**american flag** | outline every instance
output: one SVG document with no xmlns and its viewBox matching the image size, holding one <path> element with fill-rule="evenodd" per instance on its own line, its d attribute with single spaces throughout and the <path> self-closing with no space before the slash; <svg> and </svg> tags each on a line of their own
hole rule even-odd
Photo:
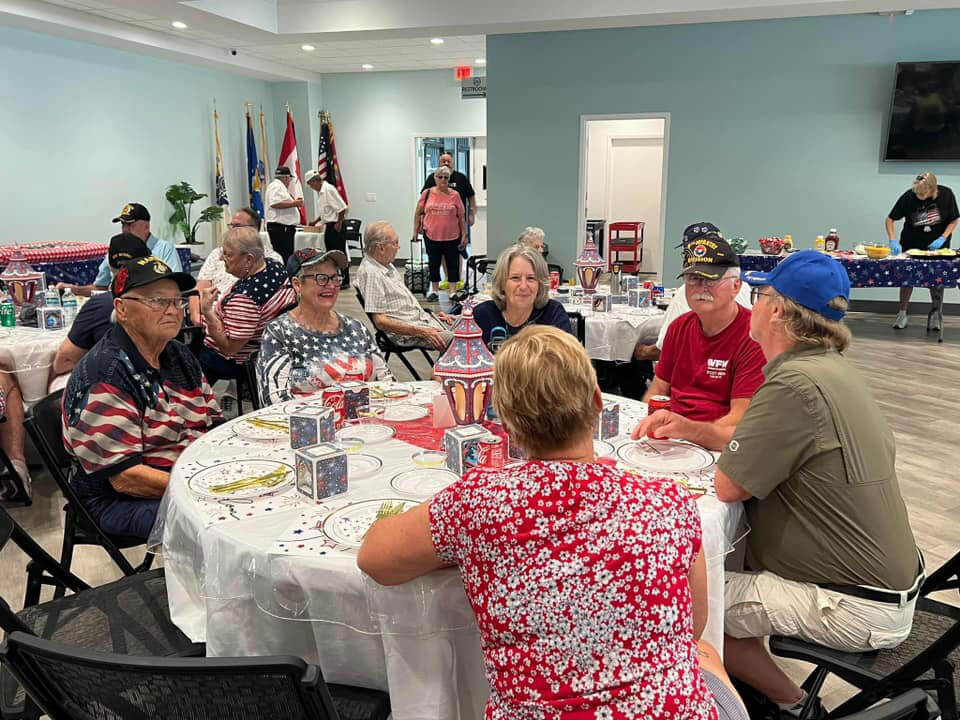
<svg viewBox="0 0 960 720">
<path fill-rule="evenodd" d="M 345 202 L 349 202 L 338 163 L 332 122 L 329 113 L 321 112 L 321 128 L 319 142 L 317 169 L 322 179 L 334 185 Z"/>
</svg>

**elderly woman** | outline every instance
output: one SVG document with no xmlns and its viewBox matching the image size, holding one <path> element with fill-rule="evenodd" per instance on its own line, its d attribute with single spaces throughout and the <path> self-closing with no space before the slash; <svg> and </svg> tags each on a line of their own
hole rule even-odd
<svg viewBox="0 0 960 720">
<path fill-rule="evenodd" d="M 540 253 L 524 245 L 515 245 L 502 252 L 497 261 L 493 277 L 492 299 L 479 304 L 474 311 L 474 317 L 483 334 L 483 339 L 492 352 L 496 352 L 500 345 L 524 327 L 533 324 L 550 325 L 570 333 L 574 332 L 564 306 L 548 297 L 549 285 L 549 274 L 545 260 Z"/>
<path fill-rule="evenodd" d="M 540 227 L 526 227 L 517 240 L 517 244 L 528 246 L 544 256 L 546 250 L 545 233 Z"/>
<path fill-rule="evenodd" d="M 436 187 L 425 189 L 421 195 L 415 210 L 413 239 L 422 232 L 428 257 L 431 291 L 427 297 L 428 301 L 437 302 L 441 261 L 445 264 L 448 274 L 448 280 L 452 288 L 458 289 L 462 286 L 459 277 L 459 252 L 466 247 L 467 236 L 464 205 L 458 193 L 449 187 L 451 172 L 450 168 L 441 165 L 434 173 Z"/>
<path fill-rule="evenodd" d="M 390 380 L 392 376 L 372 337 L 362 324 L 333 310 L 341 289 L 342 273 L 348 262 L 345 254 L 337 249 L 323 253 L 311 248 L 294 252 L 287 265 L 299 303 L 296 308 L 272 321 L 265 330 L 257 366 L 260 393 L 266 402 L 272 403 L 314 393 L 326 386 L 347 380 Z"/>
<path fill-rule="evenodd" d="M 504 344 L 495 361 L 494 406 L 510 436 L 531 460 L 505 469 L 475 469 L 428 501 L 397 517 L 381 519 L 371 527 L 358 554 L 358 566 L 380 584 L 398 585 L 444 566 L 458 567 L 479 628 L 490 688 L 486 719 L 541 718 L 669 718 L 718 718 L 715 694 L 724 717 L 747 718 L 714 653 L 701 664 L 698 639 L 706 623 L 706 573 L 698 511 L 693 497 L 670 480 L 646 478 L 596 462 L 591 434 L 603 401 L 589 357 L 573 337 L 554 328 L 531 326 Z"/>
<path fill-rule="evenodd" d="M 911 189 L 902 194 L 885 220 L 885 227 L 893 255 L 910 249 L 925 250 L 935 250 L 949 246 L 952 234 L 960 219 L 960 213 L 954 193 L 949 187 L 939 185 L 936 176 L 929 172 L 923 172 L 916 177 Z M 902 329 L 907 328 L 908 318 L 907 312 L 913 287 L 901 287 L 899 311 L 893 328 Z M 930 287 L 931 299 L 934 305 L 943 303 L 943 287 Z M 894 239 L 895 221 L 904 219 L 899 245 Z M 932 329 L 939 330 L 940 319 L 935 315 Z"/>
</svg>

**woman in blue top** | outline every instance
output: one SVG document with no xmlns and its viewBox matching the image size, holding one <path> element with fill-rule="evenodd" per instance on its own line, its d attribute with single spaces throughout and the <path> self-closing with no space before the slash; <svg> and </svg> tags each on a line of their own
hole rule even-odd
<svg viewBox="0 0 960 720">
<path fill-rule="evenodd" d="M 549 285 L 549 271 L 543 256 L 531 248 L 523 245 L 515 245 L 503 251 L 497 261 L 493 278 L 492 300 L 481 303 L 474 309 L 474 317 L 482 332 L 484 341 L 493 353 L 509 338 L 526 326 L 533 324 L 550 325 L 573 334 L 572 326 L 564 306 L 548 297 Z"/>
</svg>

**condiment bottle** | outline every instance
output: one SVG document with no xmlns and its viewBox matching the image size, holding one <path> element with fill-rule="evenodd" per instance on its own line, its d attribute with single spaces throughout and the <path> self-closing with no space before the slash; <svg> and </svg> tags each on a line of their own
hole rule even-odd
<svg viewBox="0 0 960 720">
<path fill-rule="evenodd" d="M 835 228 L 831 228 L 825 239 L 824 249 L 829 252 L 833 252 L 839 250 L 839 237 Z"/>
</svg>

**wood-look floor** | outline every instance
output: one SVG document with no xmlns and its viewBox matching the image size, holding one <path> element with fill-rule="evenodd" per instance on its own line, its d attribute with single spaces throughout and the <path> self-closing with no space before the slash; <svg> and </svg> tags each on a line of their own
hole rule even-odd
<svg viewBox="0 0 960 720">
<path fill-rule="evenodd" d="M 940 344 L 925 334 L 923 316 L 912 317 L 912 325 L 904 331 L 892 330 L 892 317 L 853 313 L 848 320 L 855 340 L 848 354 L 865 376 L 897 438 L 897 471 L 916 537 L 931 569 L 938 566 L 960 549 L 960 506 L 954 449 L 960 446 L 960 401 L 957 397 L 956 378 L 960 376 L 960 318 L 946 318 L 946 343 Z M 31 508 L 12 507 L 12 514 L 47 550 L 58 557 L 62 534 L 62 499 L 51 480 L 41 471 L 35 471 L 35 501 Z M 6 550 L 0 556 L 0 594 L 14 607 L 22 606 L 25 559 L 18 551 Z M 73 570 L 92 584 L 100 584 L 119 575 L 105 554 L 97 549 L 77 548 Z M 839 680 L 831 679 L 824 690 L 827 705 L 831 708 L 851 692 Z M 337 307 L 343 313 L 366 320 L 351 292 L 342 294 Z M 809 667 L 797 662 L 784 663 L 790 673 L 800 679 Z M 409 375 L 397 359 L 391 359 L 390 366 L 399 379 L 409 379 Z M 421 356 L 414 363 L 424 378 L 430 375 Z M 142 550 L 134 549 L 127 554 L 136 561 L 142 554 Z M 943 598 L 949 602 L 957 602 L 956 594 Z"/>
</svg>

